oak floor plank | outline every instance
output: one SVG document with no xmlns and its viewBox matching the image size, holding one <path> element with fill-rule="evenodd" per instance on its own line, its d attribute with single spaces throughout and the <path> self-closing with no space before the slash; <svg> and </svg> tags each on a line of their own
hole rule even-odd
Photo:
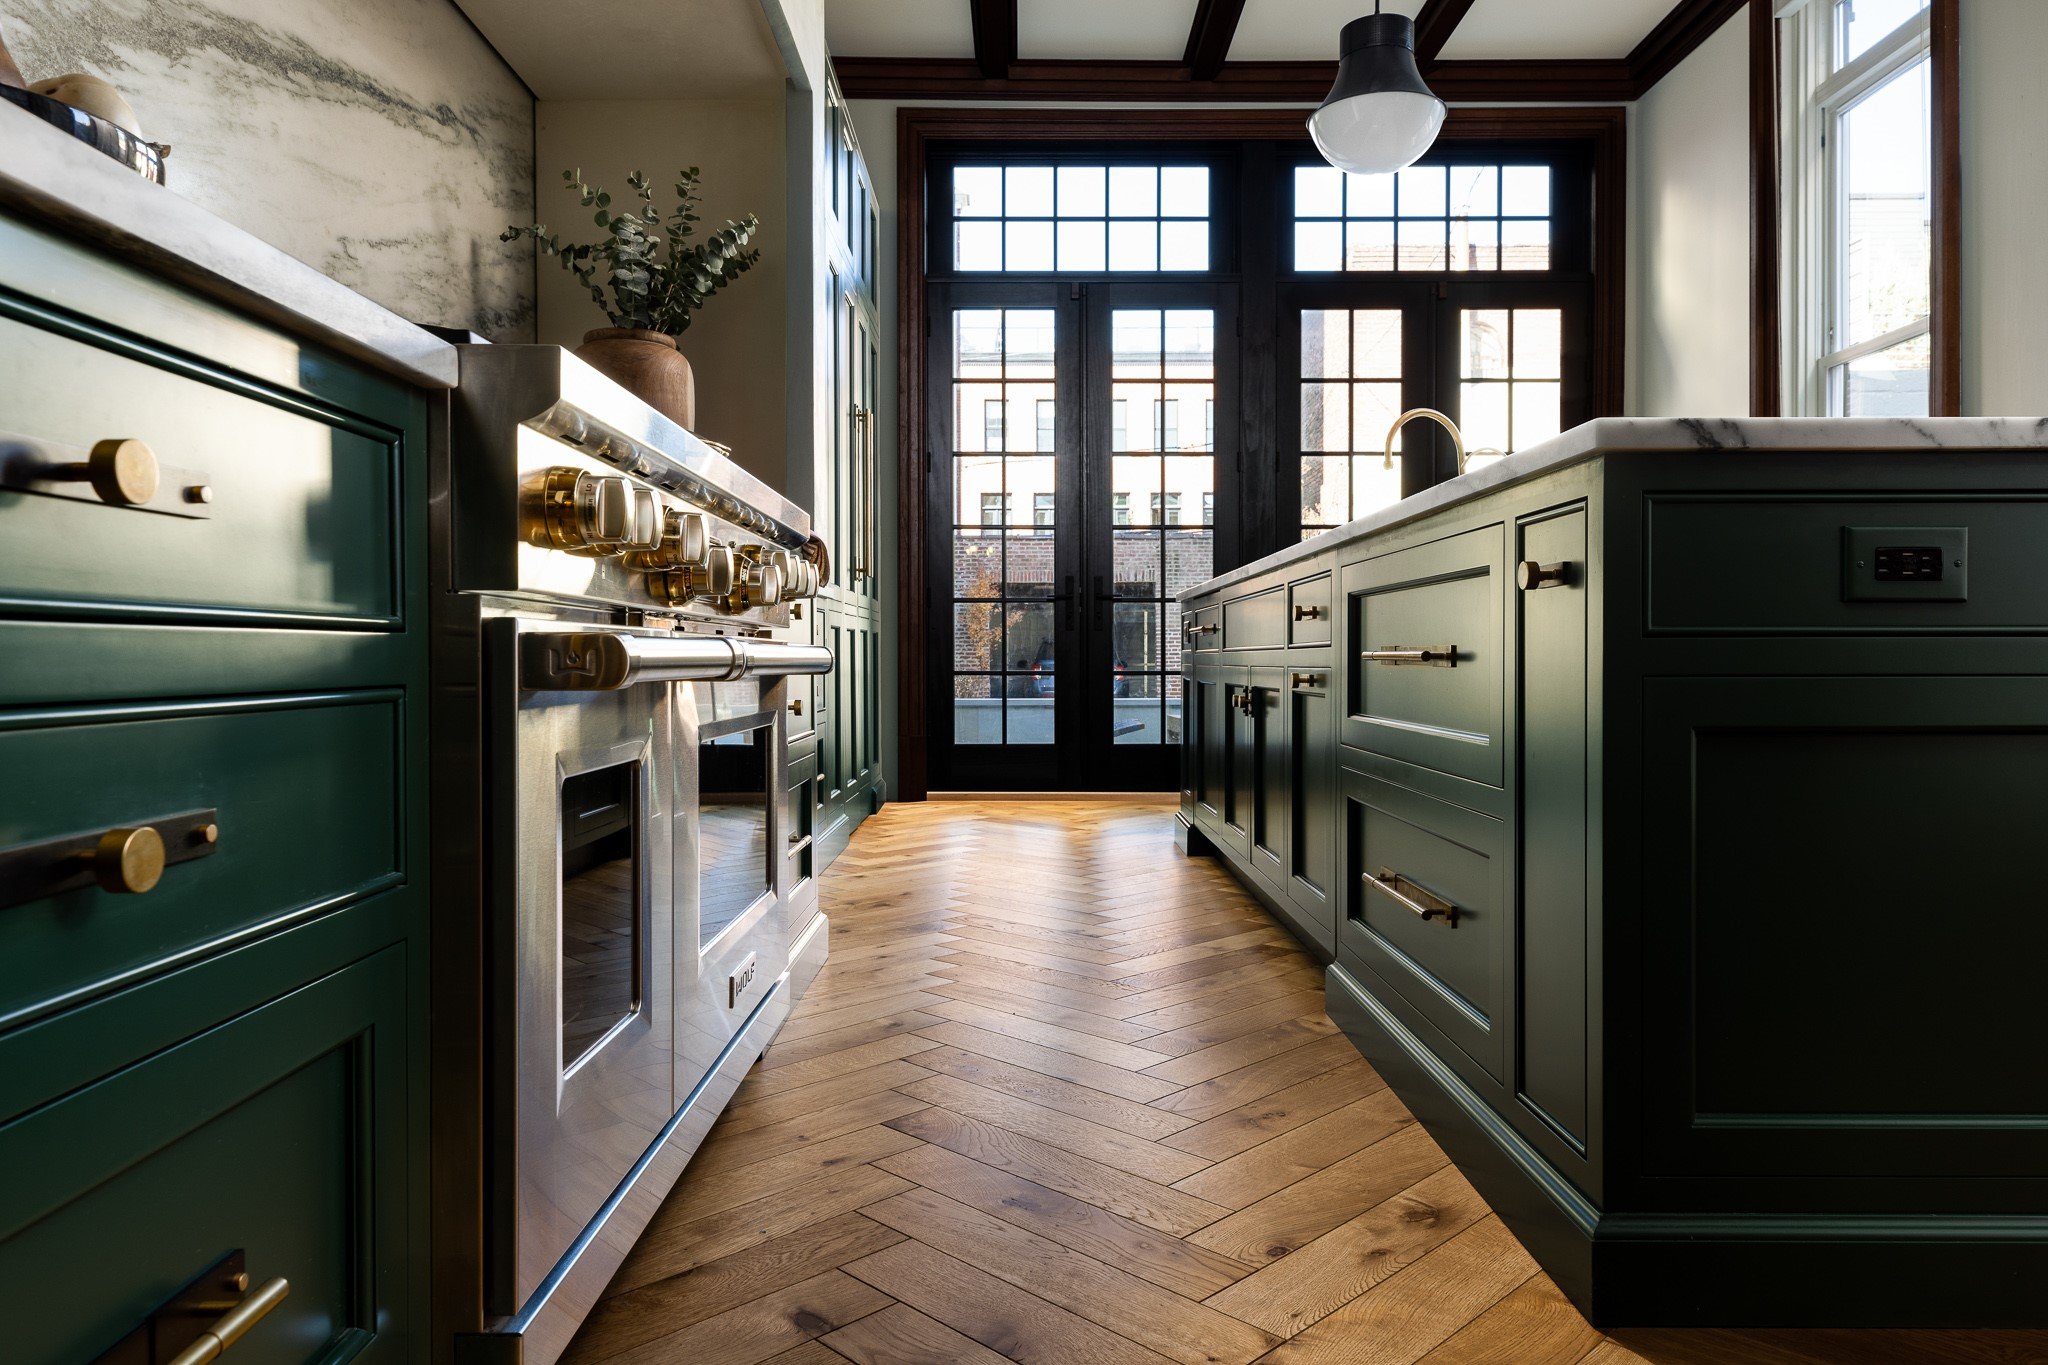
<svg viewBox="0 0 2048 1365">
<path fill-rule="evenodd" d="M 928 1014 L 1049 1047 L 1125 1070 L 1138 1071 L 1172 1059 L 1172 1054 L 1100 1037 L 1093 1033 L 1003 1011 L 971 1001 L 942 998 L 924 1011 Z"/>
<path fill-rule="evenodd" d="M 1190 1299 L 1203 1299 L 1250 1273 L 1253 1267 L 1197 1246 L 1058 1191 L 927 1143 L 877 1162 L 885 1170 L 1139 1276 Z"/>
<path fill-rule="evenodd" d="M 891 1302 L 887 1295 L 836 1268 L 652 1340 L 609 1358 L 614 1365 L 645 1365 L 695 1359 L 720 1361 L 722 1365 L 753 1365 L 885 1307 Z"/>
<path fill-rule="evenodd" d="M 1067 1247 L 930 1190 L 919 1188 L 868 1207 L 864 1214 L 950 1256 L 1033 1293 L 1186 1365 L 1246 1365 L 1274 1345 L 1276 1338 L 1232 1316 L 1187 1299 Z"/>
<path fill-rule="evenodd" d="M 844 1271 L 1020 1365 L 1155 1365 L 1166 1358 L 1041 1298 L 919 1242 L 910 1239 L 848 1265 Z"/>
<path fill-rule="evenodd" d="M 833 1079 L 886 1062 L 909 1057 L 938 1045 L 913 1033 L 897 1035 L 866 1044 L 769 1070 L 755 1067 L 735 1094 L 735 1100 L 753 1100 Z"/>
<path fill-rule="evenodd" d="M 1407 1267 L 1490 1213 L 1456 1170 L 1447 1167 L 1212 1297 L 1208 1303 L 1281 1337 L 1291 1337 Z"/>
<path fill-rule="evenodd" d="M 765 1050 L 757 1063 L 756 1070 L 770 1072 L 802 1061 L 833 1056 L 853 1047 L 917 1031 L 931 1024 L 943 1021 L 942 1016 L 911 1009 L 786 1042 L 778 1041 Z"/>
<path fill-rule="evenodd" d="M 1005 1358 L 904 1303 L 896 1303 L 819 1339 L 842 1357 L 859 1365 L 1004 1365 Z"/>
<path fill-rule="evenodd" d="M 994 1058 L 943 1046 L 918 1054 L 920 1067 L 931 1073 L 946 1074 L 1071 1115 L 1152 1140 L 1161 1140 L 1193 1125 L 1193 1120 Z"/>
<path fill-rule="evenodd" d="M 1188 1127 L 1161 1140 L 1172 1146 L 1220 1161 L 1259 1145 L 1364 1096 L 1387 1088 L 1384 1081 L 1362 1058 Z"/>
<path fill-rule="evenodd" d="M 923 1104 L 895 1090 L 875 1092 L 840 1104 L 800 1114 L 744 1131 L 730 1133 L 714 1130 L 692 1159 L 689 1168 L 692 1187 L 704 1185 L 732 1169 L 799 1152 L 822 1142 L 914 1112 Z"/>
<path fill-rule="evenodd" d="M 920 1009 L 940 1002 L 947 998 L 922 989 L 900 990 L 891 986 L 884 992 L 855 994 L 871 998 L 851 998 L 831 1009 L 823 1010 L 786 1021 L 776 1038 L 778 1044 L 802 1039 L 900 1012 Z"/>
<path fill-rule="evenodd" d="M 686 1220 L 699 1218 L 776 1192 L 800 1187 L 821 1173 L 837 1168 L 858 1166 L 907 1150 L 919 1141 L 898 1130 L 884 1127 L 879 1120 L 870 1126 L 816 1140 L 742 1164 L 729 1161 L 709 1171 L 691 1167 L 691 1178 L 678 1184 L 672 1198 L 663 1206 L 671 1216 Z"/>
<path fill-rule="evenodd" d="M 1336 1025 L 1318 1008 L 1314 1013 L 1291 1019 L 1142 1068 L 1145 1074 L 1189 1086 L 1277 1057 L 1315 1040 L 1335 1038 L 1349 1047 L 1348 1040 L 1342 1039 Z"/>
<path fill-rule="evenodd" d="M 938 1075 L 905 1088 L 901 1093 L 956 1114 L 1004 1128 L 1162 1184 L 1170 1184 L 1208 1168 L 1207 1160 L 1083 1118 L 1076 1117 L 948 1075 Z"/>
<path fill-rule="evenodd" d="M 1198 1231 L 1190 1240 L 1221 1254 L 1262 1265 L 1291 1253 L 1339 1224 L 1424 1179 L 1447 1164 L 1447 1158 L 1419 1125 L 1413 1125 Z"/>
<path fill-rule="evenodd" d="M 566 1365 L 591 1365 L 792 1284 L 806 1280 L 901 1241 L 903 1235 L 853 1211 L 756 1245 L 683 1273 L 603 1297 L 582 1326 L 564 1360 Z"/>
<path fill-rule="evenodd" d="M 721 1140 L 768 1124 L 821 1111 L 934 1074 L 913 1062 L 898 1059 L 821 1081 L 815 1084 L 747 1100 L 736 1099 L 719 1118 L 713 1134 Z"/>
<path fill-rule="evenodd" d="M 1056 1190 L 1169 1234 L 1184 1236 L 1219 1219 L 1229 1211 L 1220 1206 L 1042 1142 L 943 1109 L 927 1108 L 894 1122 L 902 1132 Z"/>
<path fill-rule="evenodd" d="M 967 1024 L 940 1021 L 919 1031 L 918 1037 L 1004 1061 L 1142 1103 L 1152 1102 L 1182 1089 L 1174 1083 L 1082 1057 L 1068 1051 Z"/>
<path fill-rule="evenodd" d="M 973 968 L 1082 994 L 1099 996 L 1109 1000 L 1127 999 L 1138 993 L 1113 980 L 1084 975 L 1038 964 L 1031 964 L 966 949 L 956 949 L 933 957 L 931 970 L 942 976 L 950 975 L 949 967 Z"/>
<path fill-rule="evenodd" d="M 1349 1040 L 1338 1034 L 1315 1039 L 1282 1053 L 1192 1085 L 1172 1095 L 1148 1103 L 1201 1121 L 1345 1064 L 1357 1055 Z"/>
<path fill-rule="evenodd" d="M 1314 1174 L 1414 1123 L 1414 1118 L 1392 1093 L 1384 1088 L 1176 1182 L 1176 1187 L 1239 1210 Z"/>
<path fill-rule="evenodd" d="M 1546 1275 L 1538 1274 L 1466 1325 L 1423 1358 L 1423 1365 L 1572 1365 L 1583 1360 L 1603 1339 Z"/>
<path fill-rule="evenodd" d="M 1182 1027 L 1155 1032 L 1146 1038 L 1144 1044 L 1147 1049 L 1175 1056 L 1184 1055 L 1234 1040 L 1262 1029 L 1300 1018 L 1321 1015 L 1325 1006 L 1322 991 L 1295 989 Z"/>
<path fill-rule="evenodd" d="M 943 980 L 931 988 L 933 995 L 977 1004 L 1005 1013 L 1032 1019 L 1119 1042 L 1134 1043 L 1152 1037 L 1160 1030 L 1086 1010 L 1073 1008 L 1052 1000 L 1044 1000 L 1035 995 L 995 989 L 971 982 Z"/>
</svg>

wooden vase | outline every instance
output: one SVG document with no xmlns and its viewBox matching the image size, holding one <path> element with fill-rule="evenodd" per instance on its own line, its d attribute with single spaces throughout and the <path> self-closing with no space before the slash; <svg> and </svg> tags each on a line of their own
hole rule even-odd
<svg viewBox="0 0 2048 1365">
<path fill-rule="evenodd" d="M 695 393 L 693 369 L 672 335 L 647 329 L 603 328 L 588 331 L 574 354 L 685 429 L 694 428 Z"/>
</svg>

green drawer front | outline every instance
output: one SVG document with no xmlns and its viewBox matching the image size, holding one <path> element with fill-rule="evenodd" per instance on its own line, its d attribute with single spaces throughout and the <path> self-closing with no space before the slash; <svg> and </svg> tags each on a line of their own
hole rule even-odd
<svg viewBox="0 0 2048 1365">
<path fill-rule="evenodd" d="M 1348 646 L 1346 712 L 1341 731 L 1347 745 L 1495 787 L 1502 786 L 1503 656 L 1502 527 L 1493 526 L 1349 565 L 1344 572 Z M 1367 661 L 1366 651 L 1447 647 L 1455 651 L 1454 667 Z"/>
<path fill-rule="evenodd" d="M 1222 639 L 1224 646 L 1231 649 L 1262 648 L 1281 646 L 1287 644 L 1287 594 L 1284 588 L 1277 587 L 1227 602 L 1222 607 L 1223 624 Z"/>
<path fill-rule="evenodd" d="M 334 1354 L 365 1360 L 397 1360 L 408 1327 L 404 1297 L 406 1176 L 402 950 L 394 948 L 296 991 L 0 1128 L 0 1169 L 35 1177 L 0 1181 L 0 1301 L 10 1305 L 6 1359 L 19 1365 L 77 1365 L 118 1342 L 184 1285 L 230 1251 L 243 1250 L 252 1287 L 283 1276 L 289 1296 L 232 1348 L 238 1365 L 312 1361 Z"/>
<path fill-rule="evenodd" d="M 400 693 L 367 692 L 50 712 L 18 712 L 0 717 L 0 772 L 8 773 L 13 796 L 0 810 L 0 849 L 141 824 L 196 810 L 216 809 L 219 839 L 210 855 L 168 865 L 156 887 L 143 894 L 115 893 L 91 886 L 0 910 L 0 1022 L 99 987 L 401 881 Z"/>
<path fill-rule="evenodd" d="M 1288 639 L 1291 645 L 1329 644 L 1332 638 L 1331 601 L 1332 587 L 1331 576 L 1326 573 L 1289 585 Z"/>
<path fill-rule="evenodd" d="M 1419 1016 L 1496 1082 L 1504 1074 L 1504 1011 L 1508 981 L 1507 897 L 1501 827 L 1491 818 L 1361 774 L 1343 774 L 1345 797 L 1344 921 L 1339 928 L 1339 959 L 1359 964 L 1393 989 L 1415 1017 Z M 1454 923 L 1441 916 L 1425 919 L 1369 883 L 1368 878 L 1387 871 L 1403 879 L 1398 888 L 1417 900 L 1416 890 L 1457 907 Z"/>
<path fill-rule="evenodd" d="M 396 548 L 400 438 L 396 432 L 342 417 L 114 338 L 95 345 L 57 316 L 34 326 L 35 310 L 0 297 L 0 448 L 10 465 L 80 460 L 102 439 L 131 438 L 147 443 L 165 471 L 157 496 L 145 509 L 0 489 L 0 608 L 70 616 L 230 617 L 373 628 L 393 625 L 401 612 Z M 211 491 L 206 518 L 150 510 L 185 506 L 182 490 L 197 480 Z"/>
</svg>

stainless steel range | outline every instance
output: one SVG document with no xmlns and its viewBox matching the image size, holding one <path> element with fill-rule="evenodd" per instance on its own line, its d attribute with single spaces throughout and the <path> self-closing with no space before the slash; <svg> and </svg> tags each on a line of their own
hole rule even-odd
<svg viewBox="0 0 2048 1365">
<path fill-rule="evenodd" d="M 828 930 L 812 885 L 799 879 L 801 824 L 791 818 L 785 755 L 785 676 L 829 670 L 829 651 L 791 639 L 792 608 L 817 590 L 826 552 L 802 510 L 559 348 L 465 346 L 452 427 L 431 488 L 436 589 L 433 697 L 435 1335 L 461 1358 L 544 1365 L 558 1356 L 737 1084 L 824 960 Z"/>
</svg>

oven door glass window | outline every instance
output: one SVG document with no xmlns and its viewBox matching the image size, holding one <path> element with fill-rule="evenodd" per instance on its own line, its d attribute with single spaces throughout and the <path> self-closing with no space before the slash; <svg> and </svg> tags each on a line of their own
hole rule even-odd
<svg viewBox="0 0 2048 1365">
<path fill-rule="evenodd" d="M 633 761 L 566 776 L 560 787 L 561 1049 L 564 1071 L 571 1071 L 611 1033 L 641 1009 L 645 951 L 640 848 L 644 819 L 640 808 L 641 764 Z"/>
<path fill-rule="evenodd" d="M 749 680 L 698 687 L 700 759 L 699 886 L 700 890 L 699 947 L 707 946 L 774 888 L 769 857 L 769 758 L 775 735 L 773 711 L 764 710 L 759 683 Z"/>
</svg>

